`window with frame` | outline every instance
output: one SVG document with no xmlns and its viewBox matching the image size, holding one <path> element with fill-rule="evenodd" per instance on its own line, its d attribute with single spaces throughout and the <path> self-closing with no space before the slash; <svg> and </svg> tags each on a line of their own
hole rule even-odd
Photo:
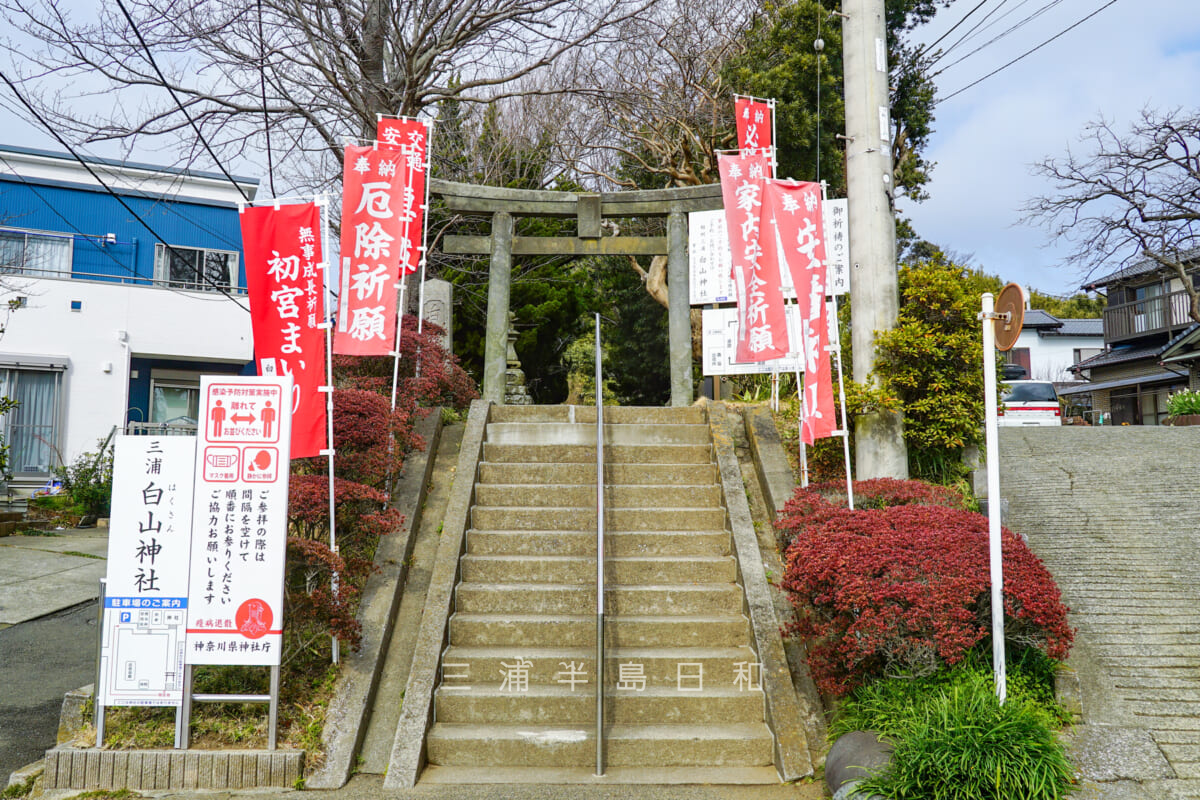
<svg viewBox="0 0 1200 800">
<path fill-rule="evenodd" d="M 152 378 L 151 385 L 150 409 L 149 422 L 189 428 L 197 427 L 199 401 L 199 381 Z"/>
<path fill-rule="evenodd" d="M 65 234 L 10 228 L 0 228 L 0 271 L 38 277 L 70 277 L 73 257 L 73 237 Z"/>
<path fill-rule="evenodd" d="M 210 291 L 235 288 L 238 272 L 238 256 L 236 252 L 166 245 L 158 242 L 155 246 L 155 282 L 169 287 Z"/>
<path fill-rule="evenodd" d="M 62 387 L 62 368 L 30 369 L 11 367 L 0 367 L 0 396 L 10 397 L 19 404 L 0 419 L 6 443 L 9 448 L 9 471 L 15 476 L 47 476 L 58 463 L 57 454 L 60 450 Z"/>
</svg>

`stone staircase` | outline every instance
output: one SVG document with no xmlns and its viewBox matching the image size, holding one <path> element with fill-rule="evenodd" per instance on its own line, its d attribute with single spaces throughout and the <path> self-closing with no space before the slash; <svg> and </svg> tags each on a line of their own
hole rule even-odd
<svg viewBox="0 0 1200 800">
<path fill-rule="evenodd" d="M 482 770 L 493 777 L 510 770 L 517 780 L 536 779 L 536 770 L 595 770 L 596 510 L 595 408 L 581 407 L 498 407 L 491 409 L 440 671 L 426 753 L 433 772 Z M 776 782 L 772 734 L 764 719 L 764 697 L 727 520 L 704 409 L 606 408 L 606 577 L 605 746 L 608 771 L 653 768 L 654 780 L 694 779 L 699 775 L 716 782 Z"/>
</svg>

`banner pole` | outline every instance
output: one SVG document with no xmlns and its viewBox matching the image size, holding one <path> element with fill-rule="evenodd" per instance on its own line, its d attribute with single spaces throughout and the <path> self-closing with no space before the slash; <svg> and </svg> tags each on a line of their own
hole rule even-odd
<svg viewBox="0 0 1200 800">
<path fill-rule="evenodd" d="M 429 220 L 431 172 L 432 160 L 432 141 L 433 123 L 428 121 L 425 125 L 426 131 L 425 158 L 425 193 L 422 217 L 422 242 L 420 250 L 420 264 L 418 312 L 418 323 L 417 327 L 418 343 L 414 368 L 414 373 L 418 378 L 421 373 L 421 336 L 423 329 L 424 305 L 424 293 L 428 255 L 428 234 Z M 452 309 L 448 309 L 447 314 L 452 313 Z"/>
<path fill-rule="evenodd" d="M 334 383 L 332 361 L 333 308 L 330 271 L 329 230 L 328 210 L 330 199 L 328 195 L 321 195 L 315 200 L 321 215 L 322 261 L 320 266 L 323 275 L 325 312 L 321 324 L 326 334 L 326 371 L 327 385 L 321 388 L 326 394 L 327 434 L 327 446 L 323 454 L 327 455 L 330 551 L 336 556 L 338 552 L 336 533 L 336 504 L 335 487 L 334 408 L 333 399 Z M 338 638 L 334 635 L 331 642 L 332 662 L 336 665 L 340 660 L 340 647 Z M 335 569 L 331 575 L 331 589 L 336 599 L 339 589 L 339 574 Z"/>
</svg>

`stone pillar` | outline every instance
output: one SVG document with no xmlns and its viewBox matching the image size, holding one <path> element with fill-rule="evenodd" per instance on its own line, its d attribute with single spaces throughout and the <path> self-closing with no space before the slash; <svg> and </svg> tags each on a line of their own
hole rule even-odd
<svg viewBox="0 0 1200 800">
<path fill-rule="evenodd" d="M 503 405 L 504 399 L 511 278 L 512 244 L 514 228 L 513 218 L 509 212 L 500 211 L 493 214 L 491 245 L 482 399 Z"/>
<path fill-rule="evenodd" d="M 668 214 L 668 324 L 672 406 L 689 406 L 693 399 L 692 372 L 692 341 L 690 315 L 689 270 L 687 240 L 687 219 L 684 213 L 676 211 Z"/>
<path fill-rule="evenodd" d="M 425 282 L 424 289 L 424 299 L 423 318 L 426 324 L 431 323 L 442 328 L 445 332 L 440 339 L 441 344 L 448 352 L 452 352 L 453 340 L 452 285 L 447 281 L 436 279 L 430 279 Z"/>
</svg>

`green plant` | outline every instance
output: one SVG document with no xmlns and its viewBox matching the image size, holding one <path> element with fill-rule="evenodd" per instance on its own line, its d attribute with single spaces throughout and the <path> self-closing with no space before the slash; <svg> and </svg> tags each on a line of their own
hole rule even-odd
<svg viewBox="0 0 1200 800">
<path fill-rule="evenodd" d="M 25 798 L 31 794 L 38 775 L 33 775 L 21 782 L 12 784 L 6 787 L 0 794 L 1 800 L 16 800 L 16 798 Z"/>
<path fill-rule="evenodd" d="M 896 745 L 889 767 L 859 784 L 860 794 L 877 793 L 894 800 L 1060 800 L 1071 786 L 1072 770 L 1061 743 L 1049 728 L 1037 704 L 1026 697 L 1012 695 L 1002 706 L 995 696 L 990 672 L 976 667 L 950 670 L 944 680 L 930 685 L 894 680 L 864 690 L 858 708 L 842 710 L 848 720 L 881 732 Z"/>
<path fill-rule="evenodd" d="M 111 501 L 113 456 L 110 438 L 99 442 L 98 452 L 84 452 L 72 464 L 55 468 L 54 473 L 62 481 L 64 490 L 74 503 L 82 508 L 85 515 L 103 517 L 108 515 Z"/>
<path fill-rule="evenodd" d="M 1168 416 L 1173 417 L 1200 414 L 1200 391 L 1192 390 L 1184 390 L 1168 396 L 1167 407 Z"/>
</svg>

